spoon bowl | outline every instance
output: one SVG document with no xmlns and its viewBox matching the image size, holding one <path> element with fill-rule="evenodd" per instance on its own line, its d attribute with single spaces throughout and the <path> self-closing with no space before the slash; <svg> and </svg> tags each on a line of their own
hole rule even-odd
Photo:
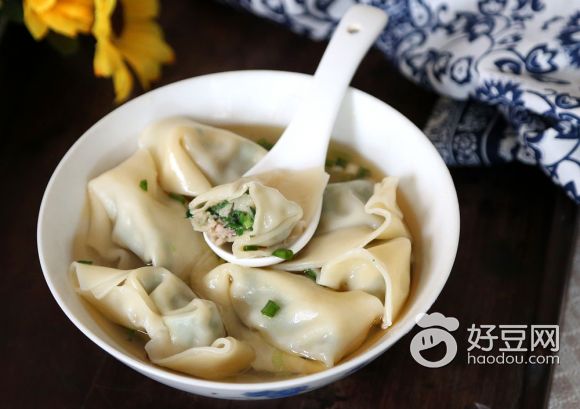
<svg viewBox="0 0 580 409">
<path fill-rule="evenodd" d="M 205 240 L 209 247 L 220 257 L 230 262 L 234 262 L 240 265 L 250 267 L 263 267 L 276 264 L 285 261 L 284 259 L 275 256 L 254 258 L 237 258 L 230 252 L 232 251 L 224 246 L 218 245 L 212 241 L 206 233 L 204 233 Z M 315 213 L 314 217 L 305 230 L 300 236 L 289 248 L 295 254 L 305 246 L 313 236 L 318 226 L 321 214 L 322 206 L 322 202 L 320 202 L 318 209 Z"/>
<path fill-rule="evenodd" d="M 292 178 L 292 172 L 310 169 L 319 169 L 324 173 L 324 165 L 332 130 L 343 99 L 350 82 L 360 63 L 387 23 L 387 14 L 378 8 L 364 5 L 355 5 L 346 12 L 335 30 L 315 73 L 309 90 L 296 114 L 276 144 L 256 165 L 246 172 L 245 177 L 250 177 L 278 170 L 290 171 L 285 179 Z M 218 256 L 232 263 L 250 267 L 262 267 L 279 263 L 285 260 L 276 256 L 249 258 L 241 258 L 234 255 L 229 247 L 216 245 L 206 232 L 204 235 L 205 241 Z M 316 210 L 310 214 L 303 232 L 288 248 L 295 254 L 308 244 L 315 232 L 320 220 L 325 183 L 316 194 L 317 199 Z"/>
</svg>

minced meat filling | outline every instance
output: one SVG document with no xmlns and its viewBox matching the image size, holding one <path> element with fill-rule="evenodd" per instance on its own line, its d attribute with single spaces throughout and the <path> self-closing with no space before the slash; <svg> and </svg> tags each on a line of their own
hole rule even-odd
<svg viewBox="0 0 580 409">
<path fill-rule="evenodd" d="M 255 216 L 255 207 L 250 195 L 246 193 L 239 197 L 231 201 L 225 200 L 212 206 L 207 209 L 207 232 L 212 240 L 219 245 L 233 241 L 236 236 L 242 236 L 244 232 L 252 230 Z"/>
</svg>

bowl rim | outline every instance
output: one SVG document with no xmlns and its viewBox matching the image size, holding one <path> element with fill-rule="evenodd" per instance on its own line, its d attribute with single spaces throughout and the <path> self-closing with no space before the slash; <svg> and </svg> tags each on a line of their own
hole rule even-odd
<svg viewBox="0 0 580 409">
<path fill-rule="evenodd" d="M 147 99 L 192 82 L 200 81 L 219 80 L 234 76 L 273 76 L 280 80 L 304 81 L 313 77 L 308 74 L 277 70 L 235 70 L 206 74 L 177 81 L 157 88 L 141 95 L 113 109 L 84 132 L 67 151 L 53 172 L 43 194 L 37 222 L 37 247 L 41 268 L 46 282 L 57 303 L 65 314 L 81 332 L 102 349 L 118 360 L 143 374 L 151 375 L 158 381 L 168 384 L 191 385 L 206 389 L 246 393 L 293 388 L 309 384 L 315 386 L 306 390 L 317 388 L 316 383 L 328 378 L 341 378 L 361 368 L 375 359 L 412 330 L 416 323 L 411 320 L 398 323 L 397 333 L 388 340 L 388 345 L 384 345 L 386 341 L 378 341 L 362 353 L 335 366 L 316 373 L 281 380 L 260 382 L 229 382 L 203 379 L 179 373 L 157 366 L 152 363 L 145 363 L 114 348 L 85 326 L 65 304 L 48 273 L 49 269 L 44 253 L 43 227 L 49 192 L 61 174 L 64 164 L 74 155 L 85 138 L 89 138 L 91 134 L 113 115 L 117 115 L 131 105 L 142 103 Z M 420 129 L 401 113 L 385 102 L 363 91 L 350 87 L 346 93 L 357 99 L 365 99 L 388 110 L 402 123 L 407 127 L 414 130 L 428 146 L 431 150 L 440 166 L 441 177 L 446 180 L 446 185 L 451 188 L 453 209 L 449 209 L 453 214 L 452 222 L 445 233 L 452 237 L 452 250 L 445 257 L 444 268 L 439 274 L 438 285 L 427 290 L 426 301 L 421 310 L 428 311 L 436 300 L 449 278 L 457 253 L 460 229 L 459 221 L 460 217 L 458 199 L 454 184 L 448 169 L 436 149 Z"/>
</svg>

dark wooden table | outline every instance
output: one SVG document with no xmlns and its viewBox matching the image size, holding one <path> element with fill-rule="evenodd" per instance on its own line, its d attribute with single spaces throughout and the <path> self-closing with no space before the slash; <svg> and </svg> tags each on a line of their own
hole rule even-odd
<svg viewBox="0 0 580 409">
<path fill-rule="evenodd" d="M 9 27 L 0 47 L 0 130 L 2 182 L 2 270 L 0 274 L 0 350 L 2 358 L 0 408 L 176 408 L 180 407 L 243 408 L 476 408 L 475 402 L 494 408 L 543 408 L 549 393 L 551 366 L 547 365 L 467 365 L 467 325 L 558 323 L 570 258 L 577 207 L 537 169 L 516 164 L 497 168 L 452 170 L 461 206 L 461 242 L 452 275 L 433 309 L 460 319 L 458 358 L 442 369 L 425 369 L 414 362 L 409 353 L 409 343 L 416 330 L 367 367 L 341 381 L 309 394 L 276 401 L 248 402 L 219 401 L 187 394 L 154 382 L 114 360 L 81 334 L 60 310 L 44 282 L 37 257 L 35 237 L 36 220 L 44 187 L 57 163 L 74 141 L 93 123 L 114 108 L 111 83 L 92 78 L 92 43 L 86 42 L 76 56 L 62 57 L 44 44 L 34 43 L 22 27 Z M 326 44 L 312 42 L 255 17 L 206 1 L 165 2 L 161 20 L 167 38 L 176 50 L 178 63 L 164 70 L 162 84 L 211 72 L 245 69 L 277 69 L 312 73 Z M 372 51 L 361 67 L 352 84 L 392 105 L 422 127 L 437 96 L 413 85 L 392 70 L 377 51 Z"/>
</svg>

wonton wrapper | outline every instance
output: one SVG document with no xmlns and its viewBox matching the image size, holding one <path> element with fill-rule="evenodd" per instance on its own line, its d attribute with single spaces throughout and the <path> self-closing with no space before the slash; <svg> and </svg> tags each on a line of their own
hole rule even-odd
<svg viewBox="0 0 580 409">
<path fill-rule="evenodd" d="M 354 249 L 331 261 L 323 266 L 317 278 L 317 283 L 334 289 L 361 290 L 374 295 L 384 301 L 384 309 L 382 328 L 388 328 L 397 317 L 409 294 L 410 285 L 411 241 L 406 238 L 397 238 L 367 249 Z"/>
<path fill-rule="evenodd" d="M 396 192 L 398 179 L 394 177 L 385 177 L 382 182 L 373 185 L 371 181 L 361 180 L 331 184 L 327 186 L 324 196 L 323 211 L 319 226 L 314 236 L 305 248 L 300 251 L 292 260 L 279 264 L 277 268 L 289 271 L 298 271 L 313 268 L 320 268 L 326 263 L 336 259 L 350 250 L 364 247 L 374 240 L 386 240 L 398 237 L 411 237 L 403 221 L 403 215 L 396 202 Z"/>
<path fill-rule="evenodd" d="M 371 328 L 382 316 L 383 306 L 376 297 L 361 291 L 336 292 L 318 285 L 306 277 L 282 271 L 258 269 L 228 264 L 224 264 L 217 267 L 204 277 L 205 287 L 202 291 L 204 296 L 218 304 L 228 333 L 253 345 L 252 339 L 236 332 L 246 326 L 246 332 L 260 335 L 264 341 L 289 354 L 294 354 L 318 361 L 329 367 L 360 346 Z M 261 311 L 270 299 L 281 307 L 274 317 L 265 316 Z M 256 349 L 256 355 L 260 357 L 260 351 Z"/>
<path fill-rule="evenodd" d="M 150 339 L 145 346 L 148 355 L 153 363 L 196 376 L 209 379 L 217 379 L 235 375 L 249 367 L 254 358 L 254 353 L 248 345 L 226 335 L 218 310 L 213 302 L 197 298 L 187 285 L 166 269 L 158 267 L 144 267 L 133 270 L 120 270 L 104 267 L 73 263 L 71 267 L 73 275 L 78 285 L 77 291 L 108 319 L 127 328 L 147 333 Z"/>
<path fill-rule="evenodd" d="M 207 224 L 207 217 L 203 219 L 203 215 L 207 215 L 207 209 L 225 200 L 230 202 L 246 193 L 250 196 L 255 207 L 254 223 L 251 231 L 245 231 L 243 235 L 235 238 L 232 244 L 233 254 L 237 257 L 249 258 L 269 255 L 277 248 L 283 246 L 286 239 L 290 236 L 298 222 L 303 218 L 303 210 L 297 203 L 287 200 L 278 190 L 263 185 L 257 182 L 240 179 L 232 183 L 215 187 L 209 191 L 196 197 L 190 204 L 190 208 L 193 215 L 192 222 L 195 229 L 199 231 L 205 231 L 204 228 Z M 253 251 L 243 251 L 245 245 L 256 245 L 265 248 Z"/>
<path fill-rule="evenodd" d="M 159 171 L 159 183 L 164 190 L 189 196 L 196 196 L 207 191 L 213 186 L 233 182 L 239 178 L 265 155 L 267 151 L 256 143 L 229 131 L 198 123 L 185 117 L 174 117 L 157 122 L 146 129 L 140 137 L 139 146 L 150 151 Z"/>
<path fill-rule="evenodd" d="M 218 264 L 218 259 L 208 247 L 201 234 L 194 231 L 185 215 L 186 209 L 182 204 L 168 196 L 157 184 L 157 174 L 153 160 L 147 150 L 139 150 L 123 163 L 90 181 L 88 187 L 90 214 L 85 241 L 87 253 L 81 257 L 96 260 L 98 264 L 104 264 L 124 268 L 134 268 L 141 264 L 136 259 L 135 254 L 144 262 L 167 268 L 186 281 L 192 273 L 205 273 Z M 147 192 L 139 186 L 142 180 L 147 180 Z"/>
<path fill-rule="evenodd" d="M 286 352 L 268 343 L 258 331 L 249 328 L 243 324 L 237 316 L 235 312 L 225 306 L 221 313 L 223 322 L 229 335 L 251 346 L 255 354 L 255 357 L 251 365 L 254 370 L 276 373 L 309 374 L 324 370 L 327 367 L 321 362 L 301 357 L 295 354 Z"/>
</svg>

